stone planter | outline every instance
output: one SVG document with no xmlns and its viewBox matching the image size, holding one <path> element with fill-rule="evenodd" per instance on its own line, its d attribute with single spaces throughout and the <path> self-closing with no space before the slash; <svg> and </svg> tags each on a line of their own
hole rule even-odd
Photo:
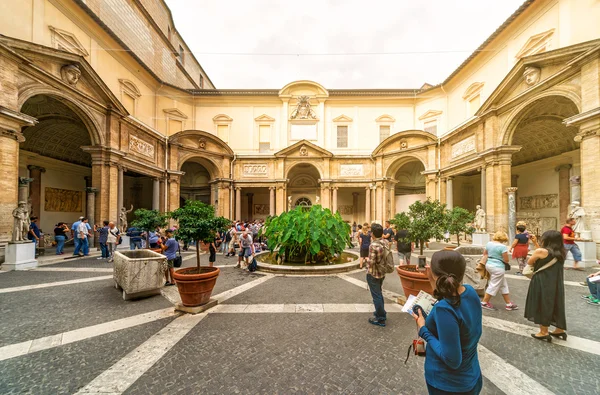
<svg viewBox="0 0 600 395">
<path fill-rule="evenodd" d="M 160 290 L 164 283 L 164 274 L 167 269 L 167 261 L 165 256 L 149 250 L 142 249 L 140 250 L 115 251 L 114 262 L 113 277 L 115 281 L 115 288 L 123 290 L 123 299 L 127 300 L 160 294 Z"/>
<path fill-rule="evenodd" d="M 197 272 L 197 267 L 191 267 L 179 269 L 173 273 L 173 277 L 176 283 L 182 302 L 183 306 L 190 307 L 200 306 L 208 303 L 220 272 L 220 268 L 203 266 L 199 275 Z"/>
<path fill-rule="evenodd" d="M 433 294 L 433 289 L 426 273 L 418 271 L 417 265 L 405 265 L 403 266 L 398 266 L 396 270 L 400 278 L 404 293 L 407 298 L 410 295 L 417 296 L 421 290 L 430 294 Z"/>
</svg>

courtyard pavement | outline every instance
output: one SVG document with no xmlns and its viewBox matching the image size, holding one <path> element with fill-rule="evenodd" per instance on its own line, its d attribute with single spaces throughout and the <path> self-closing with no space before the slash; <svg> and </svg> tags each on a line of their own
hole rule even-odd
<svg viewBox="0 0 600 395">
<path fill-rule="evenodd" d="M 234 268 L 237 259 L 218 256 L 216 263 L 222 271 L 213 294 L 220 304 L 206 313 L 193 316 L 175 313 L 173 307 L 178 298 L 175 287 L 166 287 L 162 295 L 134 301 L 124 301 L 113 285 L 111 264 L 93 257 L 45 262 L 39 269 L 23 272 L 2 272 L 0 276 L 0 394 L 253 394 L 258 393 L 299 394 L 342 393 L 424 394 L 423 358 L 411 356 L 405 365 L 406 352 L 416 332 L 415 322 L 393 301 L 402 291 L 398 277 L 392 273 L 384 282 L 388 323 L 384 329 L 367 323 L 373 309 L 363 270 L 339 275 L 294 277 L 250 273 Z M 513 301 L 522 308 L 517 311 L 484 311 L 484 330 L 480 345 L 480 357 L 484 378 L 483 394 L 600 394 L 600 308 L 585 304 L 580 298 L 588 289 L 578 284 L 586 276 L 583 272 L 566 271 L 568 341 L 555 340 L 551 345 L 529 338 L 537 329 L 522 316 L 529 281 L 513 275 L 508 279 Z M 183 266 L 195 265 L 194 253 L 186 253 Z M 502 299 L 496 296 L 491 302 L 502 307 Z M 202 261 L 205 266 L 209 257 L 203 254 Z"/>
</svg>

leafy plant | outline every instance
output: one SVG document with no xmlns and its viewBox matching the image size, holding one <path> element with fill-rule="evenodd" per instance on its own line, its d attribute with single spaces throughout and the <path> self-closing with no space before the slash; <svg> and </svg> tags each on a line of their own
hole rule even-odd
<svg viewBox="0 0 600 395">
<path fill-rule="evenodd" d="M 140 208 L 142 209 L 138 209 L 134 212 L 136 219 L 132 222 L 132 226 L 140 229 L 146 233 L 146 245 L 149 249 L 149 232 L 154 231 L 158 228 L 166 227 L 168 223 L 169 214 L 165 213 L 161 213 L 157 210 L 151 210 Z"/>
<path fill-rule="evenodd" d="M 208 243 L 214 240 L 215 233 L 224 230 L 229 226 L 231 221 L 223 217 L 215 217 L 214 207 L 195 200 L 188 200 L 183 207 L 178 208 L 171 213 L 171 218 L 178 220 L 178 227 L 175 233 L 176 239 L 196 243 L 196 260 L 198 273 L 200 273 L 200 253 L 199 246 L 200 242 Z"/>
<path fill-rule="evenodd" d="M 302 260 L 306 263 L 320 261 L 332 261 L 335 254 L 340 254 L 347 246 L 351 246 L 350 231 L 350 225 L 345 222 L 339 213 L 334 214 L 328 209 L 324 209 L 319 205 L 314 205 L 309 209 L 298 207 L 294 210 L 285 212 L 278 216 L 267 219 L 262 231 L 268 240 L 268 247 L 270 251 L 279 250 L 279 255 L 284 254 L 287 261 Z"/>
<path fill-rule="evenodd" d="M 460 233 L 473 233 L 473 228 L 467 224 L 473 223 L 474 218 L 474 214 L 463 208 L 459 207 L 455 207 L 452 209 L 446 211 L 447 222 L 446 227 L 449 233 L 457 236 L 457 242 L 460 247 Z"/>
<path fill-rule="evenodd" d="M 412 239 L 419 242 L 420 251 L 420 255 L 423 255 L 424 243 L 432 238 L 441 239 L 445 231 L 445 226 L 447 222 L 447 218 L 445 212 L 445 204 L 441 204 L 438 200 L 432 201 L 429 198 L 425 201 L 417 201 L 410 206 L 407 215 L 410 220 L 410 224 L 407 228 Z"/>
<path fill-rule="evenodd" d="M 404 212 L 400 212 L 402 213 L 397 213 L 394 218 L 390 220 L 390 223 L 396 227 L 396 230 L 407 230 L 409 227 L 411 222 L 410 217 Z"/>
</svg>

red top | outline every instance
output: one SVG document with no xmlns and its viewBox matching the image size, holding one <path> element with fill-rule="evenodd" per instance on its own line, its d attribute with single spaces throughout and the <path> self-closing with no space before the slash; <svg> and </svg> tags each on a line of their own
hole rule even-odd
<svg viewBox="0 0 600 395">
<path fill-rule="evenodd" d="M 570 237 L 575 237 L 575 235 L 573 229 L 569 226 L 565 225 L 561 230 L 561 233 Z M 563 237 L 563 243 L 566 244 L 575 244 L 575 241 L 571 240 L 565 240 Z"/>
</svg>

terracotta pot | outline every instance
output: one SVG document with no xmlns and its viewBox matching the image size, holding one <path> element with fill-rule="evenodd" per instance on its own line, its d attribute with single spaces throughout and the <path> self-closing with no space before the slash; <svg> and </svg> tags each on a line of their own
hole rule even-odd
<svg viewBox="0 0 600 395">
<path fill-rule="evenodd" d="M 406 298 L 410 295 L 417 296 L 420 290 L 433 295 L 433 289 L 426 273 L 418 271 L 416 265 L 397 266 L 397 272 L 401 280 L 401 282 Z"/>
<path fill-rule="evenodd" d="M 174 271 L 173 277 L 177 285 L 183 306 L 193 307 L 203 305 L 209 302 L 213 288 L 220 273 L 220 269 L 213 267 L 201 267 L 201 274 L 194 273 L 198 269 L 195 267 L 188 267 Z"/>
</svg>

